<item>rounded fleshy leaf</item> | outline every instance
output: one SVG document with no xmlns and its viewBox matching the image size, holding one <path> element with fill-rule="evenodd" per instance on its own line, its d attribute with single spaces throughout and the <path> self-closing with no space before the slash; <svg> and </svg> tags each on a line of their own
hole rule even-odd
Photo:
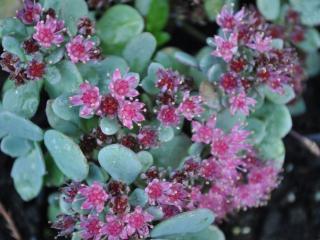
<svg viewBox="0 0 320 240">
<path fill-rule="evenodd" d="M 88 175 L 86 179 L 87 184 L 90 185 L 94 183 L 96 181 L 103 183 L 107 181 L 108 177 L 108 176 L 101 168 L 96 165 L 92 163 L 89 163 L 89 171 Z"/>
<path fill-rule="evenodd" d="M 101 38 L 103 50 L 107 53 L 120 53 L 124 47 L 127 42 L 128 42 L 135 36 L 142 32 L 144 25 L 143 19 L 137 11 L 133 8 L 127 5 L 119 4 L 108 9 L 102 17 L 97 24 L 97 32 L 100 38 Z"/>
<path fill-rule="evenodd" d="M 267 136 L 266 136 L 261 143 L 257 146 L 258 152 L 259 157 L 264 160 L 267 161 L 272 161 L 275 167 L 279 169 L 281 169 L 283 165 L 285 157 L 285 148 L 283 143 L 281 139 L 273 137 Z"/>
<path fill-rule="evenodd" d="M 250 131 L 251 133 L 252 134 L 248 137 L 253 141 L 254 144 L 258 144 L 262 141 L 266 134 L 266 124 L 262 121 L 258 119 L 254 118 L 248 118 L 246 122 L 247 122 L 246 130 Z"/>
<path fill-rule="evenodd" d="M 106 117 L 101 119 L 99 125 L 103 133 L 107 135 L 115 135 L 113 134 L 117 133 L 121 126 L 116 118 L 112 119 Z"/>
<path fill-rule="evenodd" d="M 151 237 L 155 238 L 160 237 L 164 237 L 173 235 L 178 234 L 186 234 L 199 232 L 207 228 L 214 220 L 214 214 L 210 210 L 206 209 L 197 209 L 192 211 L 182 213 L 168 219 L 160 223 L 154 227 L 151 233 Z"/>
<path fill-rule="evenodd" d="M 168 238 L 168 240 L 225 240 L 225 237 L 222 231 L 217 227 L 213 225 L 211 225 L 206 229 L 202 231 L 195 233 L 184 235 L 172 237 Z"/>
<path fill-rule="evenodd" d="M 0 130 L 12 136 L 19 137 L 35 141 L 41 141 L 43 138 L 43 133 L 42 129 L 30 121 L 10 112 L 2 111 L 4 112 L 0 112 Z"/>
<path fill-rule="evenodd" d="M 125 48 L 123 52 L 123 56 L 127 61 L 130 67 L 131 71 L 141 73 L 145 70 L 156 48 L 156 41 L 153 35 L 149 33 L 143 33 L 136 36 L 129 41 Z"/>
<path fill-rule="evenodd" d="M 176 59 L 183 64 L 191 67 L 198 67 L 198 63 L 196 59 L 192 56 L 186 53 L 181 51 L 176 51 L 174 55 L 175 59 Z"/>
<path fill-rule="evenodd" d="M 153 156 L 147 151 L 141 151 L 137 153 L 137 157 L 140 162 L 142 166 L 142 171 L 144 172 L 150 168 L 152 166 L 153 162 Z"/>
<path fill-rule="evenodd" d="M 172 127 L 170 127 L 160 126 L 159 133 L 159 140 L 162 142 L 167 142 L 172 140 L 174 136 L 174 131 Z"/>
<path fill-rule="evenodd" d="M 133 206 L 141 206 L 141 207 L 145 206 L 148 201 L 148 197 L 144 190 L 139 188 L 136 188 L 130 195 L 129 199 L 129 203 Z"/>
<path fill-rule="evenodd" d="M 4 36 L 2 39 L 2 45 L 4 49 L 5 50 L 11 53 L 16 55 L 21 59 L 25 59 L 25 56 L 23 50 L 21 46 L 21 43 L 15 38 L 11 36 Z"/>
<path fill-rule="evenodd" d="M 12 157 L 19 157 L 25 155 L 32 149 L 32 145 L 31 142 L 26 139 L 25 139 L 18 137 L 10 136 L 10 135 L 4 137 L 1 142 L 1 151 L 6 154 Z"/>
<path fill-rule="evenodd" d="M 118 144 L 113 144 L 105 147 L 100 150 L 98 155 L 98 159 L 101 166 L 110 174 L 113 179 L 118 181 L 122 181 L 128 184 L 130 184 L 134 181 L 141 171 L 142 167 L 135 153 L 130 149 Z"/>
<path fill-rule="evenodd" d="M 161 64 L 157 63 L 151 63 L 148 68 L 148 72 L 147 77 L 144 78 L 141 83 L 143 89 L 148 93 L 153 95 L 159 93 L 159 89 L 157 87 L 156 89 L 157 73 L 159 69 L 163 69 L 163 67 Z"/>
<path fill-rule="evenodd" d="M 58 167 L 65 175 L 75 181 L 81 181 L 85 179 L 88 175 L 89 167 L 86 159 L 79 147 L 73 140 L 60 132 L 53 130 L 49 130 L 45 132 L 44 141 L 47 148 Z"/>
<path fill-rule="evenodd" d="M 35 144 L 34 148 L 28 155 L 20 157 L 15 160 L 11 173 L 11 177 L 13 178 L 15 188 L 23 200 L 28 201 L 36 197 L 39 193 L 42 187 L 43 180 L 43 176 L 45 173 L 45 167 L 43 158 L 42 153 L 40 147 Z"/>
<path fill-rule="evenodd" d="M 60 118 L 67 121 L 78 122 L 79 115 L 78 111 L 74 108 L 71 107 L 69 98 L 70 94 L 63 94 L 56 98 L 52 103 L 52 109 L 55 114 L 56 115 Z"/>
<path fill-rule="evenodd" d="M 281 8 L 280 0 L 257 0 L 256 2 L 259 10 L 262 14 L 267 20 L 276 20 L 280 13 L 280 6 Z"/>
<path fill-rule="evenodd" d="M 295 98 L 295 93 L 292 87 L 288 85 L 285 85 L 283 89 L 285 91 L 282 93 L 277 93 L 273 91 L 267 86 L 265 86 L 265 89 L 264 89 L 266 97 L 271 101 L 274 103 L 279 104 L 285 104 L 289 102 Z"/>
</svg>

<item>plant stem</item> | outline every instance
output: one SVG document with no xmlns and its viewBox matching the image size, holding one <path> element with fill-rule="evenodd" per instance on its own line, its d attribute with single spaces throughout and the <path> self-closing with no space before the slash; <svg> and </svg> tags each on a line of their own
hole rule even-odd
<svg viewBox="0 0 320 240">
<path fill-rule="evenodd" d="M 306 148 L 313 154 L 317 157 L 320 157 L 320 149 L 318 145 L 313 141 L 297 132 L 293 130 L 291 130 L 289 134 L 294 138 L 300 142 L 302 146 L 303 145 Z"/>
<path fill-rule="evenodd" d="M 0 204 L 0 213 L 6 222 L 7 223 L 7 227 L 10 231 L 12 237 L 16 240 L 22 240 L 22 239 L 15 225 L 14 221 L 13 221 L 11 216 L 10 213 L 7 212 L 1 202 Z"/>
</svg>

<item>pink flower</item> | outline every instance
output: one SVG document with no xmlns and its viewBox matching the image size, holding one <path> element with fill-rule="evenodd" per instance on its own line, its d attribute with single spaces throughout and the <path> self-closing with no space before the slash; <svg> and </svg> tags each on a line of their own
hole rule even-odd
<svg viewBox="0 0 320 240">
<path fill-rule="evenodd" d="M 80 93 L 69 98 L 70 101 L 73 106 L 77 106 L 82 105 L 82 107 L 80 111 L 80 116 L 83 117 L 88 117 L 94 114 L 94 113 L 98 108 L 100 104 L 101 98 L 101 97 L 99 93 L 99 88 L 90 84 L 90 83 L 86 81 L 86 82 L 80 84 Z"/>
<path fill-rule="evenodd" d="M 170 183 L 169 187 L 165 192 L 165 198 L 162 203 L 175 206 L 179 209 L 182 210 L 182 207 L 183 209 L 185 203 L 188 196 L 188 192 L 185 189 L 184 185 L 180 183 Z"/>
<path fill-rule="evenodd" d="M 33 60 L 29 62 L 26 70 L 27 76 L 30 79 L 34 80 L 38 80 L 42 78 L 45 72 L 46 65 L 44 63 L 34 60 Z"/>
<path fill-rule="evenodd" d="M 126 97 L 135 97 L 139 95 L 139 92 L 135 89 L 138 85 L 138 80 L 135 76 L 131 75 L 128 74 L 122 77 L 121 73 L 119 69 L 116 69 L 113 74 L 111 81 L 109 85 L 109 89 L 112 96 L 118 99 L 123 99 Z"/>
<path fill-rule="evenodd" d="M 96 215 L 89 215 L 87 218 L 85 217 L 82 218 L 80 222 L 80 226 L 81 230 L 80 229 L 81 237 L 85 240 L 99 240 L 101 239 L 100 235 L 103 224 Z"/>
<path fill-rule="evenodd" d="M 247 46 L 262 53 L 270 51 L 272 49 L 271 44 L 272 38 L 270 37 L 264 37 L 264 33 L 256 33 L 255 37 L 254 38 L 251 42 L 247 44 Z"/>
<path fill-rule="evenodd" d="M 229 134 L 225 134 L 222 130 L 218 129 L 215 133 L 212 139 L 211 148 L 211 154 L 222 160 L 235 159 L 237 158 L 237 155 L 240 151 L 245 150 L 249 150 L 250 145 L 247 142 L 247 138 L 250 134 L 250 132 L 242 129 L 237 125 L 235 126 L 234 126 Z"/>
<path fill-rule="evenodd" d="M 226 40 L 219 36 L 215 36 L 214 39 L 215 44 L 216 46 L 216 50 L 212 52 L 213 55 L 224 59 L 224 61 L 228 62 L 232 60 L 233 55 L 237 52 L 238 48 L 237 42 L 238 36 L 238 34 L 236 33 L 231 33 L 229 39 Z"/>
<path fill-rule="evenodd" d="M 160 68 L 157 73 L 158 79 L 156 83 L 156 87 L 158 88 L 163 92 L 175 93 L 178 89 L 179 86 L 182 82 L 181 76 L 176 72 L 170 69 L 162 69 Z"/>
<path fill-rule="evenodd" d="M 61 44 L 64 40 L 63 32 L 64 30 L 64 22 L 51 17 L 47 15 L 46 21 L 39 21 L 35 27 L 36 32 L 33 35 L 33 37 L 42 47 L 49 48 L 54 44 L 57 45 Z"/>
<path fill-rule="evenodd" d="M 223 89 L 224 91 L 228 93 L 232 92 L 238 87 L 239 83 L 239 79 L 236 73 L 232 72 L 228 72 L 222 75 L 221 74 L 220 81 L 220 85 Z M 232 63 L 231 61 L 230 65 Z"/>
<path fill-rule="evenodd" d="M 23 8 L 17 12 L 17 18 L 18 18 L 25 24 L 31 24 L 35 23 L 39 21 L 42 9 L 40 4 L 30 0 L 25 0 Z"/>
<path fill-rule="evenodd" d="M 140 145 L 145 149 L 153 148 L 154 147 L 158 146 L 159 142 L 158 141 L 158 134 L 156 130 L 151 127 L 147 126 L 140 129 L 138 134 L 137 137 L 138 140 Z"/>
<path fill-rule="evenodd" d="M 245 93 L 246 92 L 242 92 L 240 93 L 236 95 L 236 94 L 230 97 L 229 101 L 230 105 L 230 111 L 232 115 L 239 111 L 245 115 L 249 115 L 249 110 L 250 106 L 254 106 L 256 104 L 256 100 L 250 97 L 247 97 Z"/>
<path fill-rule="evenodd" d="M 178 110 L 174 107 L 170 105 L 162 105 L 157 115 L 157 119 L 159 120 L 162 125 L 167 126 L 176 126 L 179 124 L 180 120 L 180 118 L 178 114 Z"/>
<path fill-rule="evenodd" d="M 244 8 L 241 9 L 241 10 L 234 14 L 233 11 L 233 10 L 230 6 L 226 5 L 225 5 L 220 12 L 217 17 L 217 24 L 221 27 L 226 30 L 232 30 L 239 24 L 240 24 L 243 19 L 244 15 Z"/>
<path fill-rule="evenodd" d="M 190 94 L 187 90 L 184 94 L 182 103 L 179 105 L 178 110 L 186 119 L 190 121 L 196 116 L 200 116 L 200 115 L 203 111 L 202 105 L 201 104 L 202 100 L 200 96 L 190 96 Z"/>
<path fill-rule="evenodd" d="M 193 133 L 192 137 L 192 141 L 201 143 L 209 144 L 211 141 L 213 137 L 215 125 L 216 123 L 216 118 L 217 117 L 213 116 L 209 118 L 205 124 L 202 124 L 196 121 L 192 121 L 192 133 Z"/>
<path fill-rule="evenodd" d="M 123 218 L 121 217 L 116 216 L 112 215 L 107 215 L 106 218 L 106 222 L 107 222 L 103 227 L 101 231 L 102 235 L 106 235 L 108 240 L 119 240 L 123 239 L 127 240 L 128 238 L 128 236 L 125 230 L 125 227 Z"/>
<path fill-rule="evenodd" d="M 129 237 L 136 233 L 138 234 L 140 238 L 147 238 L 149 235 L 149 229 L 151 225 L 148 223 L 153 220 L 153 216 L 150 214 L 146 212 L 144 212 L 140 206 L 137 206 L 134 211 L 134 212 L 127 214 L 124 218 L 124 220 L 127 224 L 125 228 L 126 231 Z"/>
<path fill-rule="evenodd" d="M 84 63 L 90 60 L 90 51 L 93 51 L 95 44 L 93 41 L 85 39 L 84 38 L 82 35 L 77 35 L 77 36 L 73 38 L 70 42 L 66 44 L 66 47 L 68 55 L 73 63 L 76 63 L 80 61 Z"/>
<path fill-rule="evenodd" d="M 164 181 L 162 182 L 158 179 L 153 179 L 147 186 L 145 189 L 145 191 L 148 196 L 148 198 L 149 204 L 154 205 L 158 202 L 159 203 L 163 202 L 164 200 L 165 194 L 164 196 L 165 191 L 169 188 L 169 183 Z"/>
<path fill-rule="evenodd" d="M 121 121 L 124 126 L 130 129 L 134 128 L 133 127 L 133 122 L 138 123 L 139 123 L 145 120 L 145 116 L 140 112 L 143 111 L 144 105 L 144 104 L 138 101 L 133 101 L 133 102 L 125 100 L 123 101 L 121 101 L 119 106 L 118 113 L 119 120 Z"/>
<path fill-rule="evenodd" d="M 105 206 L 105 202 L 106 202 L 109 196 L 108 195 L 101 184 L 97 182 L 95 182 L 90 186 L 86 186 L 80 189 L 79 192 L 81 195 L 85 197 L 85 201 L 83 203 L 81 207 L 84 209 L 95 209 L 98 213 L 102 212 Z"/>
</svg>

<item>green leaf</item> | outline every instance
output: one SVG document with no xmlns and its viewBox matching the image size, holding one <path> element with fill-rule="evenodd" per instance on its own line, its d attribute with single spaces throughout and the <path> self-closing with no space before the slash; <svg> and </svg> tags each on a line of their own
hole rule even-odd
<svg viewBox="0 0 320 240">
<path fill-rule="evenodd" d="M 15 38 L 11 36 L 4 36 L 2 39 L 2 45 L 4 49 L 5 50 L 13 54 L 17 55 L 20 59 L 24 60 L 25 58 L 25 56 L 23 50 L 19 41 Z"/>
<path fill-rule="evenodd" d="M 35 114 L 37 110 L 39 105 L 40 91 L 40 87 L 42 84 L 42 82 L 38 81 L 36 82 L 29 82 L 26 84 L 19 86 L 15 88 L 8 89 L 4 94 L 3 99 L 3 109 L 9 111 L 26 118 L 31 118 Z"/>
<path fill-rule="evenodd" d="M 155 221 L 157 220 L 161 220 L 163 218 L 164 214 L 160 207 L 150 206 L 152 207 L 148 207 L 146 210 L 148 213 L 152 215 Z"/>
<path fill-rule="evenodd" d="M 262 160 L 267 161 L 272 161 L 274 164 L 274 166 L 280 169 L 283 165 L 285 157 L 285 148 L 283 143 L 281 139 L 271 136 L 266 136 L 262 142 L 257 146 L 258 151 L 258 155 L 260 156 Z"/>
<path fill-rule="evenodd" d="M 79 89 L 79 86 L 83 81 L 82 77 L 76 66 L 76 65 L 69 61 L 65 60 L 64 60 L 55 65 L 55 66 L 59 72 L 59 73 L 53 68 L 51 68 L 50 76 L 48 79 L 48 75 L 46 75 L 45 80 L 45 87 L 49 94 L 51 98 L 55 98 L 64 93 L 70 93 L 74 92 Z"/>
<path fill-rule="evenodd" d="M 147 151 L 141 151 L 137 153 L 137 157 L 140 162 L 142 166 L 142 171 L 144 172 L 146 171 L 152 166 L 153 162 L 153 156 Z"/>
<path fill-rule="evenodd" d="M 110 8 L 109 8 L 99 21 L 98 20 L 97 27 L 97 35 L 101 38 L 103 50 L 107 53 L 120 53 L 126 44 L 128 42 L 135 36 L 142 32 L 144 25 L 143 19 L 135 9 L 127 5 L 119 4 Z"/>
<path fill-rule="evenodd" d="M 131 150 L 127 148 L 122 145 L 117 144 L 113 144 L 105 147 L 99 151 L 98 158 L 99 162 L 104 169 L 111 175 L 114 180 L 122 181 L 128 184 L 130 184 L 134 181 L 141 171 L 142 167 L 135 153 Z"/>
<path fill-rule="evenodd" d="M 6 154 L 12 157 L 19 157 L 27 154 L 32 148 L 31 142 L 27 140 L 19 137 L 16 137 L 8 135 L 9 136 L 4 137 L 1 143 L 1 151 Z"/>
<path fill-rule="evenodd" d="M 158 166 L 167 167 L 171 167 L 175 168 L 179 166 L 181 161 L 188 155 L 188 149 L 191 144 L 191 140 L 186 135 L 182 134 L 174 137 L 171 141 L 167 142 L 161 144 L 159 148 L 154 149 L 150 150 L 151 154 L 153 155 L 155 164 Z"/>
<path fill-rule="evenodd" d="M 306 1 L 300 0 L 290 0 L 290 2 L 295 10 L 299 12 L 301 15 L 301 20 L 303 24 L 310 26 L 319 25 L 320 23 L 320 2 L 317 0 L 310 0 Z"/>
<path fill-rule="evenodd" d="M 278 93 L 273 91 L 270 87 L 266 86 L 265 85 L 265 89 L 264 89 L 266 97 L 272 102 L 278 104 L 285 104 L 289 102 L 295 98 L 295 93 L 292 87 L 288 85 L 284 85 L 283 90 L 285 92 L 281 93 Z"/>
<path fill-rule="evenodd" d="M 308 53 L 305 60 L 306 70 L 309 77 L 312 77 L 317 75 L 320 71 L 319 64 L 318 64 L 320 61 L 320 54 L 317 52 L 310 52 L 312 53 Z"/>
<path fill-rule="evenodd" d="M 290 130 L 291 130 L 292 124 L 292 120 L 290 114 L 290 113 L 287 107 L 283 105 L 274 104 L 269 102 L 265 104 L 253 114 L 255 116 L 263 121 L 267 123 L 266 131 L 269 135 L 275 137 L 282 138 L 287 135 Z"/>
<path fill-rule="evenodd" d="M 30 121 L 19 116 L 13 113 L 12 113 L 4 111 L 0 113 L 0 130 L 1 130 L 12 136 L 19 137 L 35 141 L 41 141 L 43 138 L 43 133 L 41 129 Z"/>
<path fill-rule="evenodd" d="M 77 31 L 77 24 L 80 18 L 84 16 L 88 16 L 89 12 L 88 13 L 88 8 L 86 2 L 83 0 L 69 0 L 65 1 L 61 1 L 61 17 L 65 22 L 65 24 L 67 28 L 72 35 L 76 35 Z"/>
<path fill-rule="evenodd" d="M 189 66 L 194 67 L 198 67 L 198 63 L 196 59 L 192 56 L 186 53 L 181 51 L 176 51 L 174 55 L 175 59 L 176 59 L 183 64 Z"/>
<path fill-rule="evenodd" d="M 246 118 L 245 115 L 244 115 L 240 113 L 236 113 L 233 115 L 231 114 L 229 109 L 226 109 L 221 112 L 218 113 L 217 118 L 217 127 L 222 129 L 227 132 L 231 130 L 234 125 L 242 123 L 244 122 Z"/>
<path fill-rule="evenodd" d="M 71 135 L 78 135 L 80 134 L 80 130 L 78 126 L 73 122 L 64 120 L 55 114 L 52 108 L 52 104 L 53 102 L 52 100 L 48 100 L 47 102 L 46 109 L 46 114 L 49 125 L 53 128 L 66 134 Z"/>
<path fill-rule="evenodd" d="M 59 204 L 59 195 L 56 191 L 55 193 L 50 194 L 48 198 L 48 205 L 49 205 L 47 210 L 48 220 L 52 222 L 56 221 L 59 214 L 61 214 L 61 212 Z"/>
<path fill-rule="evenodd" d="M 225 3 L 225 0 L 204 0 L 204 8 L 206 13 L 208 17 L 211 21 L 215 21 L 216 18 L 222 8 Z"/>
<path fill-rule="evenodd" d="M 306 112 L 306 106 L 304 101 L 302 97 L 300 97 L 300 98 L 296 100 L 292 103 L 288 105 L 289 110 L 291 115 L 293 116 L 297 116 L 302 114 Z"/>
<path fill-rule="evenodd" d="M 192 211 L 182 213 L 168 219 L 162 222 L 155 226 L 151 232 L 151 237 L 155 238 L 160 237 L 165 237 L 177 234 L 184 234 L 195 233 L 203 230 L 207 228 L 214 220 L 214 215 L 210 210 L 206 209 L 197 209 Z"/>
<path fill-rule="evenodd" d="M 46 57 L 46 61 L 50 64 L 55 64 L 57 63 L 63 58 L 65 50 L 62 46 L 61 48 L 58 48 L 54 50 Z"/>
<path fill-rule="evenodd" d="M 208 71 L 207 75 L 209 83 L 210 82 L 218 82 L 219 79 L 223 72 L 223 70 L 220 64 L 214 64 Z"/>
<path fill-rule="evenodd" d="M 172 127 L 170 127 L 160 126 L 159 133 L 159 140 L 162 142 L 167 142 L 173 139 L 174 135 L 174 131 Z"/>
<path fill-rule="evenodd" d="M 143 33 L 136 36 L 129 41 L 125 48 L 123 52 L 123 56 L 127 61 L 129 64 L 131 70 L 135 72 L 142 73 L 146 68 L 156 48 L 156 41 L 152 34 L 148 33 Z"/>
<path fill-rule="evenodd" d="M 54 100 L 53 99 L 52 105 L 52 109 L 55 114 L 60 118 L 67 121 L 78 122 L 79 122 L 79 115 L 77 110 L 75 109 L 77 108 L 72 108 L 70 104 L 69 98 L 71 94 L 62 94 Z"/>
<path fill-rule="evenodd" d="M 16 18 L 5 18 L 7 19 L 3 19 L 0 24 L 1 32 L 2 36 L 11 35 L 15 35 L 20 38 L 26 37 L 27 33 L 26 27 L 21 21 Z M 8 0 L 10 1 L 12 0 Z"/>
<path fill-rule="evenodd" d="M 55 130 L 49 130 L 45 132 L 44 138 L 44 142 L 47 148 L 54 160 L 60 170 L 68 177 L 75 181 L 81 181 L 85 179 L 88 175 L 89 167 L 86 159 L 79 147 L 72 139 L 61 133 Z"/>
<path fill-rule="evenodd" d="M 256 3 L 259 10 L 262 14 L 267 20 L 273 20 L 277 19 L 280 13 L 280 9 L 281 5 L 280 4 L 280 0 L 256 0 Z"/>
<path fill-rule="evenodd" d="M 106 182 L 106 181 L 108 178 L 107 174 L 103 172 L 103 170 L 99 167 L 93 163 L 89 163 L 89 173 L 86 179 L 87 184 L 89 185 L 93 184 L 93 182 L 97 181 L 102 183 Z"/>
<path fill-rule="evenodd" d="M 211 225 L 206 229 L 196 233 L 187 234 L 185 235 L 180 235 L 175 237 L 171 237 L 167 240 L 225 240 L 225 237 L 223 233 L 218 227 Z"/>
<path fill-rule="evenodd" d="M 178 72 L 182 74 L 184 73 L 187 73 L 189 69 L 189 67 L 183 64 L 176 59 L 174 55 L 175 55 L 176 52 L 180 51 L 182 51 L 177 48 L 171 47 L 168 47 L 164 48 L 160 51 L 158 51 L 154 59 L 154 60 L 162 65 L 166 68 L 171 68 L 174 70 L 180 71 Z"/>
<path fill-rule="evenodd" d="M 266 134 L 266 124 L 262 121 L 258 119 L 251 117 L 246 120 L 247 123 L 246 130 L 251 131 L 252 133 L 250 136 L 250 138 L 254 144 L 258 144 L 262 141 Z"/>
<path fill-rule="evenodd" d="M 141 206 L 141 207 L 145 206 L 148 201 L 148 197 L 144 190 L 139 188 L 136 188 L 130 195 L 129 199 L 129 203 L 133 206 Z"/>
<path fill-rule="evenodd" d="M 162 30 L 166 25 L 168 21 L 169 17 L 169 1 L 167 0 L 157 1 L 159 0 L 151 0 L 149 8 L 148 13 L 146 16 L 146 27 L 147 31 L 154 32 L 156 32 Z"/>
<path fill-rule="evenodd" d="M 99 125 L 103 133 L 107 135 L 114 135 L 120 128 L 121 127 L 117 119 L 116 118 L 112 119 L 106 117 L 101 119 Z"/>
<path fill-rule="evenodd" d="M 66 178 L 64 175 L 57 166 L 53 159 L 52 158 L 49 154 L 46 154 L 44 159 L 46 164 L 47 173 L 45 176 L 44 181 L 46 186 L 49 187 L 59 187 L 65 182 Z"/>
<path fill-rule="evenodd" d="M 11 177 L 13 178 L 14 182 L 15 189 L 16 189 L 23 200 L 28 201 L 36 197 L 39 193 L 41 189 L 43 181 L 43 176 L 45 173 L 45 167 L 43 158 L 42 153 L 39 146 L 35 145 L 35 149 L 28 154 L 28 155 L 20 157 L 15 160 L 11 173 Z"/>
<path fill-rule="evenodd" d="M 153 95 L 159 93 L 159 90 L 156 86 L 157 78 L 158 80 L 157 73 L 159 69 L 163 69 L 163 67 L 161 64 L 157 63 L 151 63 L 148 68 L 148 73 L 146 77 L 141 81 L 142 88 L 148 93 Z"/>
<path fill-rule="evenodd" d="M 305 33 L 304 36 L 304 40 L 298 44 L 298 47 L 302 49 L 304 51 L 308 53 L 316 52 L 319 47 L 320 49 L 320 34 L 317 29 L 313 28 L 308 28 Z"/>
<path fill-rule="evenodd" d="M 201 143 L 194 143 L 189 147 L 188 152 L 188 154 L 192 156 L 200 156 L 201 153 L 204 148 L 204 145 Z"/>
</svg>

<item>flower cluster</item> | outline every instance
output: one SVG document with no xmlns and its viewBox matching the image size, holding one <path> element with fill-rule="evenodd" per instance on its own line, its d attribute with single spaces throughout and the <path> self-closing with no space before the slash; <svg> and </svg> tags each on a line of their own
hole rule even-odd
<svg viewBox="0 0 320 240">
<path fill-rule="evenodd" d="M 59 236 L 69 236 L 76 228 L 84 240 L 94 239 L 97 240 L 106 238 L 112 240 L 128 239 L 132 237 L 144 238 L 149 236 L 149 230 L 152 226 L 151 223 L 154 217 L 146 211 L 140 206 L 133 206 L 129 203 L 128 194 L 131 189 L 122 182 L 110 181 L 107 186 L 102 185 L 101 183 L 95 182 L 89 186 L 81 184 L 73 183 L 63 189 L 64 195 L 64 201 L 67 203 L 73 202 L 77 198 L 81 203 L 81 208 L 83 212 L 79 217 L 75 212 L 73 215 L 60 215 L 57 220 L 53 225 L 53 227 L 59 230 Z M 75 225 L 79 222 L 79 226 Z"/>
<path fill-rule="evenodd" d="M 270 31 L 277 26 L 269 24 L 255 9 L 247 9 L 243 8 L 238 12 L 234 13 L 230 6 L 224 6 L 217 18 L 217 23 L 222 29 L 222 36 L 215 36 L 212 42 L 216 49 L 211 54 L 222 59 L 226 62 L 227 72 L 220 76 L 219 83 L 221 89 L 228 97 L 230 110 L 232 114 L 239 112 L 248 115 L 251 107 L 256 104 L 256 100 L 250 96 L 252 89 L 256 89 L 261 85 L 265 85 L 269 86 L 271 90 L 279 94 L 283 93 L 285 84 L 293 86 L 301 84 L 303 76 L 300 62 L 294 49 L 290 47 L 275 47 L 274 40 L 281 37 Z M 288 16 L 288 22 L 297 22 L 292 20 Z"/>
<path fill-rule="evenodd" d="M 101 59 L 101 52 L 93 40 L 90 40 L 91 34 L 95 33 L 93 23 L 87 18 L 83 18 L 79 20 L 78 27 L 78 34 L 74 37 L 69 37 L 64 21 L 58 19 L 53 9 L 43 10 L 41 4 L 31 0 L 25 0 L 23 9 L 17 12 L 17 18 L 21 20 L 25 25 L 34 27 L 34 33 L 22 42 L 21 46 L 24 51 L 25 57 L 18 56 L 10 52 L 5 52 L 1 55 L 0 64 L 3 70 L 10 74 L 9 79 L 13 80 L 18 86 L 32 80 L 41 80 L 45 75 L 47 66 L 52 63 L 47 58 L 54 49 L 58 49 L 63 45 L 68 57 L 72 62 L 76 63 L 80 61 L 84 63 L 91 60 L 97 60 Z"/>
</svg>

